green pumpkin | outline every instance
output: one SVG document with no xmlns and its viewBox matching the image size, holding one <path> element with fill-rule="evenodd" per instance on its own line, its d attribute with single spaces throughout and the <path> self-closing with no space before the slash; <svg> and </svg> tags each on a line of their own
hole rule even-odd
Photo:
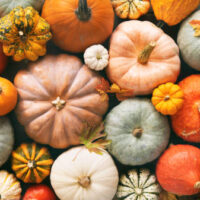
<svg viewBox="0 0 200 200">
<path fill-rule="evenodd" d="M 170 133 L 170 129 L 167 118 L 156 111 L 154 107 L 148 99 L 143 99 L 136 98 L 132 99 L 129 99 L 122 102 L 117 106 L 113 108 L 107 116 L 105 122 L 105 131 L 107 134 L 107 139 L 112 141 L 108 148 L 109 152 L 122 164 L 135 166 L 144 164 L 152 161 L 158 157 L 164 150 L 167 146 L 169 139 Z"/>
<path fill-rule="evenodd" d="M 20 6 L 24 8 L 31 6 L 37 10 L 40 11 L 43 5 L 44 1 L 45 0 L 0 0 L 0 16 L 2 17 L 6 15 L 12 11 L 15 7 Z"/>
</svg>

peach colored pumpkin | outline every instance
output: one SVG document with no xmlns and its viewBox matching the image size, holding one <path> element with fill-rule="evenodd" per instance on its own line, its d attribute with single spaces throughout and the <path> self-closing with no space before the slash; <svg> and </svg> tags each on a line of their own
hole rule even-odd
<svg viewBox="0 0 200 200">
<path fill-rule="evenodd" d="M 154 88 L 161 84 L 168 82 L 175 82 L 179 74 L 180 70 L 180 64 L 179 51 L 178 47 L 174 41 L 159 28 L 150 22 L 133 20 L 131 21 L 123 22 L 117 27 L 113 34 L 111 38 L 110 45 L 110 56 L 109 65 L 107 69 L 107 74 L 110 80 L 120 86 L 120 88 L 127 89 L 133 91 L 134 95 L 139 95 L 150 94 Z"/>
<path fill-rule="evenodd" d="M 85 122 L 94 126 L 98 124 L 102 121 L 102 116 L 107 111 L 108 105 L 108 100 L 102 101 L 100 94 L 96 91 L 95 87 L 99 84 L 102 78 L 82 64 L 80 60 L 76 57 L 62 54 L 57 56 L 49 55 L 41 60 L 31 64 L 27 70 L 23 70 L 18 72 L 14 80 L 14 82 L 18 90 L 19 96 L 19 102 L 16 111 L 17 117 L 20 123 L 25 126 L 25 129 L 27 133 L 31 138 L 40 143 L 47 144 L 55 148 L 65 148 L 71 145 L 79 144 L 79 136 L 81 133 Z"/>
</svg>

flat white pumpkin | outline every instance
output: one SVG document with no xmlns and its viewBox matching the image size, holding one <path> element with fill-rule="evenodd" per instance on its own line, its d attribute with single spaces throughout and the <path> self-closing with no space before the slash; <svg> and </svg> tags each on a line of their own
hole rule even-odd
<svg viewBox="0 0 200 200">
<path fill-rule="evenodd" d="M 76 147 L 69 150 L 60 155 L 55 161 L 52 167 L 50 178 L 52 186 L 55 192 L 60 199 L 61 200 L 112 200 L 116 192 L 118 183 L 118 172 L 112 159 L 110 155 L 104 150 L 102 155 L 94 153 L 90 153 L 85 147 L 81 146 L 82 147 Z"/>
<path fill-rule="evenodd" d="M 21 189 L 20 182 L 15 178 L 13 174 L 11 174 L 6 171 L 2 170 L 1 172 L 0 170 L 0 200 L 20 200 L 21 194 Z"/>
</svg>

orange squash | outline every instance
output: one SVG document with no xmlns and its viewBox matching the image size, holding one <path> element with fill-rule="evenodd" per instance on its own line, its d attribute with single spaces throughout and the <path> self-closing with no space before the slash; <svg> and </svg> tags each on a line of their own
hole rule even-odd
<svg viewBox="0 0 200 200">
<path fill-rule="evenodd" d="M 61 48 L 67 51 L 74 52 L 82 52 L 88 47 L 92 45 L 104 42 L 112 32 L 114 24 L 114 12 L 110 0 L 46 0 L 42 11 L 42 15 L 50 25 L 53 33 L 53 38 L 55 43 Z"/>
<path fill-rule="evenodd" d="M 184 102 L 182 107 L 176 114 L 171 117 L 172 121 L 172 125 L 173 129 L 177 135 L 184 139 L 184 140 L 192 142 L 200 142 L 200 75 L 192 75 L 182 80 L 179 84 L 184 94 Z"/>
</svg>

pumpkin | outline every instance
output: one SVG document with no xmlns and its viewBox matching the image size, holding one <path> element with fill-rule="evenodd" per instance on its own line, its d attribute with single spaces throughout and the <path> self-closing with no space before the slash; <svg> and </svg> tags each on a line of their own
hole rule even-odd
<svg viewBox="0 0 200 200">
<path fill-rule="evenodd" d="M 84 54 L 84 61 L 87 66 L 91 69 L 98 71 L 103 70 L 106 66 L 107 68 L 109 55 L 108 53 L 108 50 L 101 45 L 94 45 L 88 48 L 87 48 Z"/>
<path fill-rule="evenodd" d="M 155 15 L 157 19 L 157 20 L 161 20 L 165 22 L 169 25 L 171 26 L 175 25 L 179 23 L 197 8 L 199 4 L 199 0 L 169 0 L 151 0 L 151 4 Z"/>
<path fill-rule="evenodd" d="M 183 103 L 184 99 L 183 101 L 184 96 L 182 91 L 180 87 L 177 85 L 170 82 L 161 85 L 153 91 L 152 98 L 152 102 L 156 109 L 158 111 L 165 115 L 173 115 L 182 107 Z"/>
<path fill-rule="evenodd" d="M 4 53 L 3 52 L 3 48 L 1 42 L 0 44 L 0 72 L 1 74 L 4 70 L 7 64 L 7 59 L 8 61 L 7 56 L 6 57 Z"/>
<path fill-rule="evenodd" d="M 24 8 L 31 6 L 37 10 L 40 11 L 44 2 L 44 0 L 25 0 L 27 1 L 21 0 L 16 0 L 18 1 L 12 0 L 1 0 L 0 3 L 0 15 L 1 17 L 6 15 L 10 13 L 14 8 L 18 6 L 22 6 Z"/>
<path fill-rule="evenodd" d="M 91 154 L 85 147 L 82 146 L 71 149 L 61 154 L 55 161 L 52 167 L 50 176 L 51 184 L 55 192 L 60 200 L 96 200 L 112 200 L 116 192 L 118 183 L 118 172 L 116 167 L 110 155 L 105 151 L 100 155 L 93 152 Z"/>
<path fill-rule="evenodd" d="M 4 170 L 1 170 L 0 173 L 0 199 L 3 200 L 20 200 L 21 194 L 22 188 L 21 190 L 20 182 L 15 178 L 13 174 L 11 174 Z"/>
<path fill-rule="evenodd" d="M 28 7 L 24 9 L 19 6 L 12 10 L 9 14 L 5 16 L 0 19 L 0 40 L 3 44 L 3 52 L 8 56 L 13 56 L 14 61 L 20 61 L 26 58 L 32 61 L 37 60 L 39 56 L 45 55 L 46 51 L 46 42 L 51 39 L 50 27 L 48 23 L 44 19 L 40 17 L 38 12 L 32 7 Z"/>
<path fill-rule="evenodd" d="M 128 172 L 128 173 L 121 176 L 117 192 L 117 197 L 123 200 L 129 200 L 127 199 L 133 200 L 137 199 L 142 200 L 149 200 L 151 199 L 155 200 L 159 200 L 159 194 L 161 191 L 161 189 L 158 183 L 157 183 L 155 175 L 151 174 L 149 170 L 147 169 L 141 169 L 135 170 L 137 169 L 133 169 Z"/>
<path fill-rule="evenodd" d="M 200 10 L 199 10 L 185 20 L 182 24 L 178 33 L 178 36 L 177 41 L 183 58 L 186 63 L 191 67 L 199 71 L 200 71 L 200 26 Z"/>
<path fill-rule="evenodd" d="M 180 71 L 180 67 L 179 50 L 173 39 L 168 36 L 159 28 L 150 22 L 133 20 L 121 23 L 116 29 L 112 35 L 110 43 L 110 47 L 109 54 L 110 55 L 109 64 L 107 68 L 107 74 L 112 83 L 116 83 L 119 87 L 123 89 L 132 90 L 134 95 L 141 95 L 153 93 L 152 92 L 153 89 L 161 84 L 168 82 L 175 82 L 178 76 Z"/>
<path fill-rule="evenodd" d="M 82 52 L 88 47 L 94 44 L 98 44 L 104 42 L 112 32 L 114 24 L 114 14 L 110 0 L 56 0 L 46 0 L 42 11 L 42 15 L 47 21 L 51 26 L 52 31 L 55 44 L 61 48 L 67 51 L 74 52 Z"/>
<path fill-rule="evenodd" d="M 191 145 L 171 145 L 169 149 L 166 150 L 159 160 L 156 167 L 156 175 L 158 180 L 160 184 L 166 191 L 179 195 L 192 195 L 198 193 L 200 188 L 200 167 L 199 169 L 200 161 L 200 149 Z"/>
<path fill-rule="evenodd" d="M 39 183 L 43 181 L 50 173 L 50 169 L 53 162 L 47 148 L 43 147 L 41 148 L 34 143 L 32 144 L 21 144 L 16 150 L 12 152 L 12 168 L 16 175 L 19 179 L 26 183 Z"/>
<path fill-rule="evenodd" d="M 0 117 L 0 167 L 7 161 L 10 155 L 13 148 L 14 140 L 14 132 L 10 122 L 8 118 L 4 117 Z"/>
<path fill-rule="evenodd" d="M 184 94 L 184 102 L 182 107 L 176 114 L 171 117 L 172 121 L 172 126 L 175 133 L 182 138 L 187 141 L 194 142 L 200 142 L 200 125 L 199 121 L 200 109 L 200 86 L 199 88 L 200 80 L 200 75 L 191 75 L 179 82 L 179 85 L 182 90 Z"/>
<path fill-rule="evenodd" d="M 16 109 L 16 113 L 19 121 L 24 126 L 27 133 L 31 138 L 40 143 L 48 144 L 55 148 L 65 148 L 71 145 L 75 145 L 80 143 L 80 135 L 82 131 L 84 123 L 88 123 L 92 126 L 96 126 L 102 121 L 102 117 L 108 109 L 108 100 L 102 101 L 101 96 L 96 89 L 96 87 L 101 80 L 101 77 L 94 73 L 87 67 L 82 64 L 80 60 L 76 57 L 62 54 L 64 55 L 50 56 L 51 55 L 45 57 L 39 61 L 31 64 L 27 70 L 19 71 L 16 76 L 14 82 L 18 90 L 19 96 L 19 102 Z"/>
<path fill-rule="evenodd" d="M 8 113 L 14 109 L 16 105 L 17 101 L 17 90 L 13 84 L 8 80 L 4 78 L 0 77 L 0 116 L 6 115 Z"/>
<path fill-rule="evenodd" d="M 135 98 L 133 99 L 128 99 L 123 101 L 118 105 L 112 109 L 106 117 L 105 122 L 105 131 L 107 135 L 107 139 L 112 141 L 108 148 L 109 152 L 120 162 L 125 165 L 133 165 L 131 166 L 142 165 L 149 162 L 154 160 L 163 152 L 167 145 L 169 140 L 170 130 L 167 118 L 156 111 L 149 99 L 143 99 Z"/>
<path fill-rule="evenodd" d="M 128 18 L 131 19 L 137 19 L 141 16 L 145 14 L 149 11 L 150 7 L 150 3 L 149 0 L 140 0 L 142 1 L 134 0 L 111 0 L 113 6 L 115 10 L 116 15 L 121 18 L 124 19 Z"/>
</svg>

